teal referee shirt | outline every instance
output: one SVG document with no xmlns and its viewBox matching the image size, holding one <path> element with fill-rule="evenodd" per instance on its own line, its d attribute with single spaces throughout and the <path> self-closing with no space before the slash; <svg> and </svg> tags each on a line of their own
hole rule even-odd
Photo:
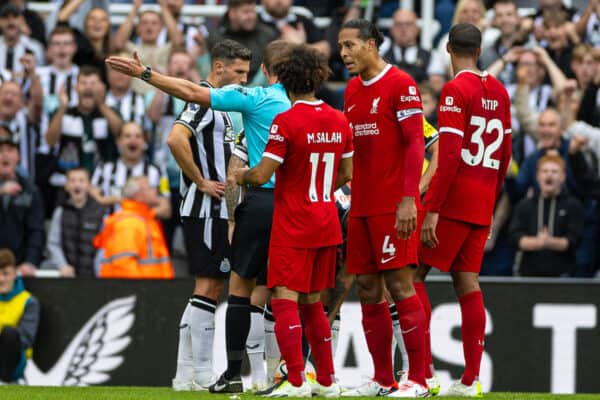
<svg viewBox="0 0 600 400">
<path fill-rule="evenodd" d="M 291 104 L 284 87 L 279 82 L 267 87 L 257 87 L 249 88 L 238 85 L 230 85 L 218 89 L 210 88 L 211 109 L 222 111 L 236 111 L 241 112 L 248 149 L 249 168 L 253 167 L 259 163 L 269 138 L 269 132 L 272 122 L 276 115 L 289 109 Z M 274 174 L 268 182 L 261 186 L 264 188 L 274 188 Z"/>
</svg>

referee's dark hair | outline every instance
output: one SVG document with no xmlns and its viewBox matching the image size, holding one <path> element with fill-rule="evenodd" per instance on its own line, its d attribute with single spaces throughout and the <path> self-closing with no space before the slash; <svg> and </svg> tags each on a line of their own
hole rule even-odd
<svg viewBox="0 0 600 400">
<path fill-rule="evenodd" d="M 379 31 L 375 24 L 368 20 L 364 19 L 354 19 L 344 23 L 341 29 L 357 29 L 359 32 L 359 38 L 364 41 L 368 41 L 368 40 L 372 39 L 376 42 L 376 47 L 379 48 L 383 42 L 384 38 L 383 34 Z"/>
<path fill-rule="evenodd" d="M 252 51 L 235 40 L 225 39 L 218 42 L 212 47 L 210 54 L 212 61 L 218 60 L 223 62 L 228 63 L 232 62 L 237 59 L 240 59 L 244 61 L 250 61 L 252 57 Z"/>
<path fill-rule="evenodd" d="M 323 82 L 329 77 L 330 71 L 327 60 L 316 50 L 306 45 L 297 45 L 292 48 L 287 57 L 276 64 L 273 68 L 281 83 L 285 88 L 288 93 L 301 94 L 313 93 L 317 91 Z"/>
<path fill-rule="evenodd" d="M 459 56 L 470 56 L 477 57 L 480 50 L 482 39 L 481 31 L 475 25 L 468 23 L 460 23 L 455 25 L 450 29 L 448 43 L 450 50 L 455 54 Z"/>
</svg>

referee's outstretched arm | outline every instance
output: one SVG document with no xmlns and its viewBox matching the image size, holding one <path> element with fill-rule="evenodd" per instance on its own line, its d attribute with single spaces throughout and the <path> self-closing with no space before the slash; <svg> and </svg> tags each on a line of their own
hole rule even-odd
<svg viewBox="0 0 600 400">
<path fill-rule="evenodd" d="M 141 79 L 153 86 L 171 95 L 189 102 L 208 107 L 211 106 L 209 89 L 183 79 L 167 76 L 151 70 L 150 67 L 144 66 L 137 52 L 133 52 L 133 58 L 112 56 L 106 59 L 106 64 L 111 68 L 117 71 L 133 77 Z"/>
</svg>

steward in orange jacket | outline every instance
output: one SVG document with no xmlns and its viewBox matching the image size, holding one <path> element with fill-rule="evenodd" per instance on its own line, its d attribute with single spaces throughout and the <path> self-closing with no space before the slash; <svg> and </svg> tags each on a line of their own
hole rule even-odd
<svg viewBox="0 0 600 400">
<path fill-rule="evenodd" d="M 108 217 L 105 222 L 105 228 L 94 238 L 94 245 L 103 250 L 103 256 L 100 262 L 99 277 L 103 278 L 160 279 L 170 279 L 174 277 L 173 269 L 170 261 L 168 249 L 159 223 L 155 217 L 155 213 L 142 196 L 150 196 L 143 192 L 155 190 L 149 187 L 146 177 L 137 177 L 136 182 L 136 193 L 141 195 L 139 200 L 126 199 L 121 202 L 121 209 Z M 124 192 L 128 189 L 126 184 Z"/>
</svg>

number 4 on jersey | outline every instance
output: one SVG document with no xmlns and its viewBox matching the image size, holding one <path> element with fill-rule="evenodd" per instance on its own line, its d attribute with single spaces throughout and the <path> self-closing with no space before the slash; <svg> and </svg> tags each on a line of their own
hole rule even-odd
<svg viewBox="0 0 600 400">
<path fill-rule="evenodd" d="M 390 257 L 394 257 L 396 249 L 393 243 L 390 243 L 390 235 L 385 235 L 384 240 L 382 248 L 382 254 L 384 255 L 388 253 Z"/>
</svg>

